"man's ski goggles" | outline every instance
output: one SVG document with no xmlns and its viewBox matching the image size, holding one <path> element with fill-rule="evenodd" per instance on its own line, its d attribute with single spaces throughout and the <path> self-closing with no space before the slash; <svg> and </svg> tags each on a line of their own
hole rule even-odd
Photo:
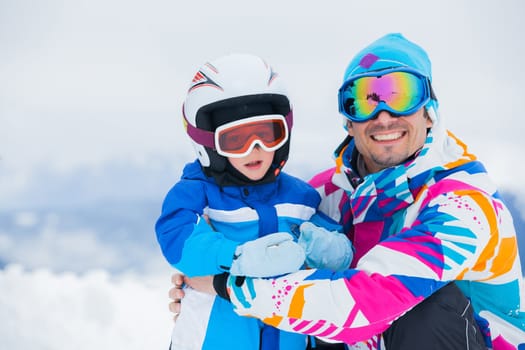
<svg viewBox="0 0 525 350">
<path fill-rule="evenodd" d="M 431 97 L 431 91 L 428 79 L 414 72 L 407 70 L 400 71 L 398 67 L 394 69 L 377 72 L 373 72 L 353 78 L 345 82 L 339 90 L 339 111 L 350 120 L 354 122 L 365 122 L 375 117 L 379 112 L 384 110 L 389 112 L 394 116 L 404 116 L 412 114 L 428 103 Z"/>
<path fill-rule="evenodd" d="M 227 157 L 241 158 L 247 156 L 253 149 L 257 145 L 269 152 L 274 151 L 282 147 L 289 137 L 288 127 L 284 117 L 276 114 L 277 115 L 268 115 L 251 117 L 238 120 L 219 126 L 215 132 L 215 148 L 220 155 Z"/>
<path fill-rule="evenodd" d="M 188 135 L 197 143 L 206 147 L 214 149 L 221 155 L 226 157 L 241 158 L 247 156 L 257 144 L 263 149 L 270 152 L 278 149 L 284 145 L 289 139 L 289 130 L 291 130 L 293 123 L 293 114 L 291 110 L 285 117 L 278 114 L 257 116 L 240 119 L 220 126 L 214 132 L 201 129 L 195 127 L 190 124 L 183 113 L 184 123 Z"/>
</svg>

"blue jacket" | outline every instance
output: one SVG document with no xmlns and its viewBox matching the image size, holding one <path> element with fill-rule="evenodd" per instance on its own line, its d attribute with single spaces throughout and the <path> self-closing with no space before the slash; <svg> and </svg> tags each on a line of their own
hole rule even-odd
<svg viewBox="0 0 525 350">
<path fill-rule="evenodd" d="M 156 232 L 158 241 L 165 257 L 171 265 L 188 276 L 199 276 L 220 274 L 229 270 L 236 247 L 240 244 L 274 232 L 292 232 L 293 228 L 306 220 L 313 221 L 326 227 L 329 222 L 323 222 L 324 218 L 314 215 L 321 199 L 319 193 L 307 183 L 282 172 L 273 183 L 245 186 L 218 186 L 213 177 L 208 177 L 203 173 L 199 162 L 195 161 L 184 168 L 182 178 L 169 192 L 164 201 L 161 215 L 156 224 Z M 263 332 L 274 333 L 272 345 L 272 349 L 304 349 L 306 345 L 305 336 L 276 330 L 253 318 L 240 317 L 235 314 L 230 303 L 220 298 L 209 297 L 188 289 L 182 305 L 183 311 L 177 320 L 172 338 L 173 348 L 178 349 L 259 349 L 262 327 L 270 327 Z M 203 219 L 203 214 L 208 217 L 209 223 Z"/>
</svg>

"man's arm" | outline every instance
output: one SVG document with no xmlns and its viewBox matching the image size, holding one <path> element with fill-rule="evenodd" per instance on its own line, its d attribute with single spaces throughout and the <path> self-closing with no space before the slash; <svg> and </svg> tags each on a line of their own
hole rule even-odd
<svg viewBox="0 0 525 350">
<path fill-rule="evenodd" d="M 271 325 L 284 330 L 312 335 L 349 343 L 360 341 L 382 332 L 389 327 L 391 323 L 452 280 L 471 279 L 474 272 L 480 279 L 489 280 L 503 274 L 512 272 L 512 265 L 501 264 L 496 271 L 490 268 L 496 261 L 488 252 L 496 254 L 498 249 L 487 250 L 487 244 L 500 244 L 494 238 L 498 223 L 494 208 L 489 205 L 490 198 L 477 191 L 462 191 L 455 194 L 437 196 L 421 211 L 411 227 L 379 243 L 360 259 L 356 268 L 337 273 L 325 270 L 313 270 L 301 271 L 274 279 L 245 279 L 242 283 L 230 277 L 225 288 L 236 312 L 240 315 L 256 317 Z M 463 206 L 451 205 L 449 198 L 454 198 L 470 204 Z"/>
</svg>

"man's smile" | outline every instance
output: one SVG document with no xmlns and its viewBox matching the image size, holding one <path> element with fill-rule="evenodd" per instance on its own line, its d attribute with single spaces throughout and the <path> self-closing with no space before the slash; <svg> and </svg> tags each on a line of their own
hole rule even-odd
<svg viewBox="0 0 525 350">
<path fill-rule="evenodd" d="M 406 133 L 405 131 L 397 131 L 395 132 L 386 133 L 380 134 L 375 134 L 371 135 L 371 138 L 375 141 L 383 142 L 386 141 L 394 141 L 402 138 Z"/>
</svg>

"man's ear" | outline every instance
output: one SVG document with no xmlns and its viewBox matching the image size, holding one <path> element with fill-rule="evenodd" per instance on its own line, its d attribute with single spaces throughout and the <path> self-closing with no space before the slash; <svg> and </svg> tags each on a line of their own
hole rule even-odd
<svg viewBox="0 0 525 350">
<path fill-rule="evenodd" d="M 348 120 L 346 120 L 346 128 L 348 132 L 349 135 L 353 137 L 354 136 L 353 129 L 353 125 L 352 121 Z"/>
<path fill-rule="evenodd" d="M 433 121 L 431 117 L 427 108 L 424 108 L 424 116 L 426 119 L 426 123 L 427 129 L 428 129 L 432 128 L 433 124 Z"/>
<path fill-rule="evenodd" d="M 431 118 L 427 118 L 426 124 L 428 129 L 432 128 L 433 124 L 433 122 Z"/>
</svg>

